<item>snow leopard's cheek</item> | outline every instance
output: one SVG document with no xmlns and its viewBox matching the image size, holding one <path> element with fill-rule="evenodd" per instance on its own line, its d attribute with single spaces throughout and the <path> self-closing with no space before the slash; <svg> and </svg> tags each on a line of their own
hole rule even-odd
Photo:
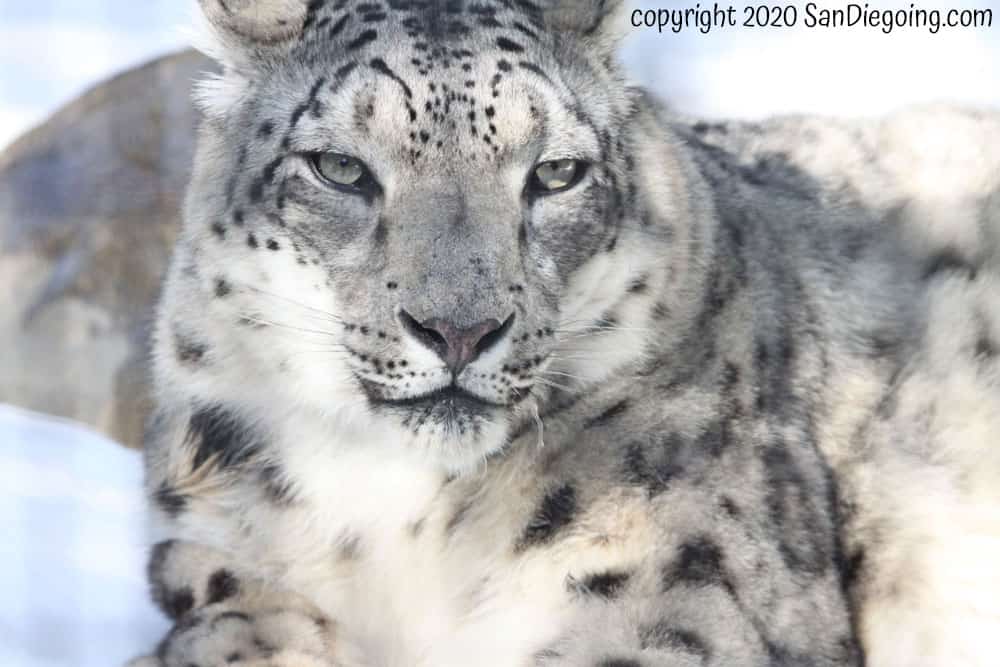
<svg viewBox="0 0 1000 667">
<path fill-rule="evenodd" d="M 564 287 L 572 275 L 598 255 L 615 249 L 620 223 L 621 197 L 609 180 L 606 168 L 595 166 L 591 175 L 575 190 L 539 199 L 530 205 L 526 218 L 526 232 L 530 246 L 546 257 L 555 269 Z"/>
<path fill-rule="evenodd" d="M 336 192 L 318 185 L 306 174 L 301 173 L 301 168 L 284 183 L 284 216 L 289 224 L 289 235 L 306 249 L 309 261 L 325 268 L 334 276 L 338 271 L 359 268 L 368 260 L 369 249 L 377 243 L 378 236 L 385 232 L 380 227 L 381 202 L 360 196 Z"/>
</svg>

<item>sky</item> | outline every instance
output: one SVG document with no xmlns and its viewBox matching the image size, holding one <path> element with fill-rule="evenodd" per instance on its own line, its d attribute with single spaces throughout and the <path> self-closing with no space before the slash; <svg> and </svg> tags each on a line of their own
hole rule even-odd
<svg viewBox="0 0 1000 667">
<path fill-rule="evenodd" d="M 780 111 L 859 115 L 881 114 L 908 103 L 943 101 L 1000 107 L 1000 3 L 996 0 L 924 0 L 915 4 L 922 8 L 994 8 L 993 28 L 945 30 L 934 36 L 922 28 L 899 30 L 890 35 L 864 28 L 804 29 L 805 2 L 783 2 L 798 6 L 800 25 L 796 28 L 716 28 L 706 35 L 693 28 L 679 33 L 633 29 L 626 56 L 634 75 L 685 111 L 708 116 L 757 118 Z M 0 0 L 0 146 L 4 145 L 89 86 L 130 66 L 186 45 L 182 29 L 194 9 L 193 0 Z M 638 0 L 636 7 L 679 10 L 714 4 L 692 0 Z M 908 8 L 910 1 L 868 0 L 872 8 Z M 828 7 L 845 6 L 847 2 L 827 2 Z M 746 3 L 734 3 L 740 11 Z"/>
</svg>

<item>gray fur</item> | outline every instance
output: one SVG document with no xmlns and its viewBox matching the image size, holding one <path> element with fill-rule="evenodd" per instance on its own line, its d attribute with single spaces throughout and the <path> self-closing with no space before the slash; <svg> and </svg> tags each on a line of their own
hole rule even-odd
<svg viewBox="0 0 1000 667">
<path fill-rule="evenodd" d="M 863 195 L 847 193 L 789 155 L 765 156 L 743 142 L 766 132 L 685 122 L 627 83 L 612 57 L 618 2 L 309 3 L 299 33 L 276 41 L 268 28 L 214 19 L 218 30 L 243 36 L 223 81 L 202 92 L 208 110 L 178 249 L 160 313 L 157 353 L 158 411 L 147 438 L 148 484 L 163 539 L 152 568 L 157 598 L 179 623 L 151 665 L 209 664 L 225 654 L 254 665 L 310 664 L 362 665 L 859 665 L 901 666 L 919 654 L 942 666 L 958 652 L 903 611 L 957 614 L 947 620 L 974 629 L 976 621 L 906 582 L 953 555 L 930 549 L 919 567 L 901 563 L 898 550 L 923 548 L 910 531 L 920 514 L 892 515 L 908 499 L 872 481 L 892 473 L 908 495 L 915 479 L 955 485 L 954 507 L 997 508 L 995 456 L 974 473 L 999 397 L 1000 318 L 990 255 L 967 256 L 909 242 L 913 227 Z M 400 310 L 419 322 L 443 317 L 463 328 L 488 319 L 513 322 L 500 341 L 456 377 L 419 341 Z M 381 188 L 351 194 L 322 185 L 301 155 L 315 150 L 351 154 L 371 166 Z M 538 162 L 570 157 L 591 163 L 576 188 L 535 200 L 524 198 L 522 184 Z M 262 650 L 252 627 L 259 615 L 306 605 L 331 636 L 288 623 Z M 957 435 L 943 398 L 924 391 L 944 376 L 968 391 L 979 430 Z M 422 400 L 452 384 L 482 399 L 472 408 L 457 399 Z M 950 339 L 935 326 L 944 311 L 974 323 Z M 240 626 L 212 632 L 219 603 Z M 911 426 L 920 404 L 928 409 L 926 428 Z"/>
</svg>

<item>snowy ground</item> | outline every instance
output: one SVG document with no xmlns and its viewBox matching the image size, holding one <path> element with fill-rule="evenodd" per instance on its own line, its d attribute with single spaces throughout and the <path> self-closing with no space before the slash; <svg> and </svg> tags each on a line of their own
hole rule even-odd
<svg viewBox="0 0 1000 667">
<path fill-rule="evenodd" d="M 145 558 L 139 456 L 71 425 L 53 422 L 0 406 L 0 664 L 4 667 L 118 667 L 127 657 L 153 644 L 165 627 L 147 601 L 142 571 Z M 692 31 L 676 35 L 637 30 L 630 41 L 627 59 L 636 78 L 657 90 L 683 111 L 717 116 L 752 117 L 791 111 L 860 115 L 881 113 L 905 104 L 943 100 L 1000 107 L 1000 24 L 989 30 L 957 30 L 930 36 L 925 30 L 908 30 L 889 35 L 859 29 L 834 31 L 729 29 L 705 35 Z M 173 0 L 0 0 L 0 147 L 86 87 L 129 64 L 184 46 L 178 27 L 189 10 L 186 3 Z M 638 5 L 673 8 L 695 4 L 648 0 Z M 872 1 L 871 6 L 907 6 L 903 3 Z M 939 3 L 972 8 L 976 2 Z M 999 9 L 997 2 L 978 2 Z"/>
<path fill-rule="evenodd" d="M 0 405 L 0 665 L 7 667 L 118 667 L 141 651 L 150 649 L 166 630 L 164 622 L 148 601 L 143 574 L 146 556 L 140 456 L 72 424 L 55 421 Z"/>
</svg>

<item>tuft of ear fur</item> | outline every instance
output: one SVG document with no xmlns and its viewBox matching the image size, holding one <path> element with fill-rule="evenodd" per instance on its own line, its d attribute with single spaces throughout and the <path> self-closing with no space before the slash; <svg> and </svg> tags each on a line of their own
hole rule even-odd
<svg viewBox="0 0 1000 667">
<path fill-rule="evenodd" d="M 306 0 L 198 0 L 204 14 L 214 29 L 218 31 L 223 38 L 233 38 L 255 46 L 281 43 L 300 33 L 308 12 Z"/>
<path fill-rule="evenodd" d="M 552 30 L 576 33 L 599 49 L 608 52 L 614 51 L 625 37 L 628 29 L 626 19 L 628 0 L 548 0 L 543 3 L 546 23 Z"/>
<path fill-rule="evenodd" d="M 194 95 L 196 105 L 211 119 L 221 119 L 244 98 L 256 71 L 266 66 L 268 55 L 281 51 L 283 46 L 289 45 L 302 31 L 312 5 L 308 0 L 197 0 L 202 12 L 195 19 L 191 35 L 194 47 L 223 66 L 222 73 L 208 76 L 196 84 Z"/>
</svg>

